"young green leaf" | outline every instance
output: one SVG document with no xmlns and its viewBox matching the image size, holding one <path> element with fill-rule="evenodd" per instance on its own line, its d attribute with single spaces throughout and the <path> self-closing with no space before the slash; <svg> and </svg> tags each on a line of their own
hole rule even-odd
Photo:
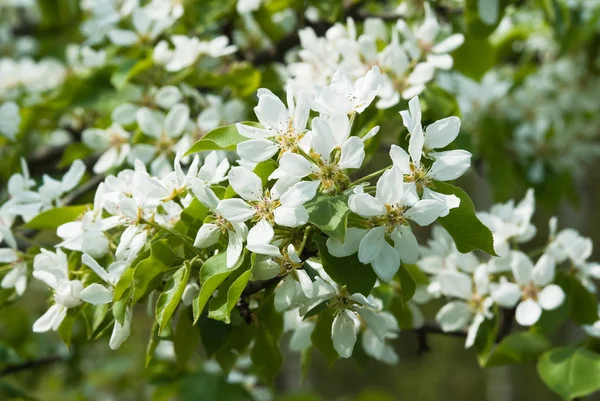
<svg viewBox="0 0 600 401">
<path fill-rule="evenodd" d="M 377 277 L 370 265 L 365 265 L 360 262 L 356 254 L 341 258 L 337 258 L 331 255 L 327 249 L 325 237 L 320 236 L 315 236 L 319 251 L 319 255 L 325 271 L 333 280 L 342 285 L 346 285 L 349 293 L 359 293 L 368 296 L 375 284 Z"/>
<path fill-rule="evenodd" d="M 175 255 L 171 247 L 168 245 L 167 240 L 163 239 L 155 242 L 152 246 L 150 256 L 137 264 L 133 273 L 133 301 L 134 305 L 140 299 L 156 288 L 163 275 L 174 263 Z"/>
<path fill-rule="evenodd" d="M 90 205 L 75 205 L 73 206 L 66 206 L 50 209 L 40 213 L 27 223 L 24 226 L 24 228 L 33 229 L 55 229 L 65 223 L 77 220 L 77 218 L 84 214 L 90 207 Z"/>
<path fill-rule="evenodd" d="M 344 241 L 348 217 L 350 210 L 347 204 L 350 193 L 336 196 L 319 195 L 313 200 L 304 204 L 309 215 L 309 222 L 313 224 L 326 234 L 343 242 Z"/>
<path fill-rule="evenodd" d="M 202 138 L 192 145 L 185 155 L 188 155 L 200 152 L 212 150 L 227 150 L 234 151 L 239 143 L 247 139 L 247 138 L 239 134 L 235 123 L 224 127 L 217 128 L 209 132 L 205 135 Z M 257 122 L 244 122 L 241 124 L 257 127 L 262 127 Z"/>
<path fill-rule="evenodd" d="M 173 275 L 167 282 L 164 290 L 159 297 L 156 306 L 156 318 L 159 324 L 159 334 L 164 329 L 179 303 L 189 279 L 192 264 L 186 261 Z"/>
<path fill-rule="evenodd" d="M 523 331 L 513 333 L 504 338 L 493 350 L 484 365 L 488 367 L 512 364 L 525 362 L 534 361 L 544 352 L 548 350 L 552 347 L 552 343 L 544 336 L 540 334 L 532 332 Z"/>
<path fill-rule="evenodd" d="M 210 302 L 208 316 L 213 319 L 224 321 L 226 323 L 230 323 L 230 316 L 231 312 L 237 303 L 251 276 L 250 263 L 250 253 L 246 252 L 242 263 L 219 287 L 217 296 L 212 298 Z"/>
<path fill-rule="evenodd" d="M 444 182 L 435 182 L 435 191 L 448 195 L 456 195 L 460 200 L 460 206 L 451 210 L 447 216 L 439 218 L 438 222 L 445 228 L 455 241 L 458 250 L 463 253 L 467 253 L 479 249 L 493 256 L 497 256 L 494 250 L 492 232 L 476 217 L 474 206 L 469 196 L 460 188 Z"/>
<path fill-rule="evenodd" d="M 280 343 L 283 332 L 283 315 L 276 311 L 274 305 L 274 298 L 271 294 L 267 299 L 265 299 L 256 314 L 256 321 L 258 328 L 255 338 L 254 346 L 251 351 L 250 356 L 252 360 L 259 377 L 268 384 L 272 385 L 283 364 L 283 355 L 281 351 Z"/>
<path fill-rule="evenodd" d="M 572 400 L 576 398 L 586 396 L 600 389 L 600 355 L 596 353 L 583 348 L 567 347 L 553 349 L 541 355 L 537 365 L 538 373 L 547 386 L 566 400 Z"/>
</svg>

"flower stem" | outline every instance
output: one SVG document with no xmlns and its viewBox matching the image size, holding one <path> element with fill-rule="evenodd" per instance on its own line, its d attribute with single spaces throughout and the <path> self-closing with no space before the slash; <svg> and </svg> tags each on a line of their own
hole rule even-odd
<svg viewBox="0 0 600 401">
<path fill-rule="evenodd" d="M 312 226 L 309 226 L 305 229 L 303 239 L 298 250 L 298 255 L 300 256 L 302 253 L 306 244 L 312 228 Z"/>
<path fill-rule="evenodd" d="M 356 181 L 352 184 L 353 187 L 358 185 L 359 184 L 367 181 L 372 178 L 376 177 L 382 174 L 386 171 L 392 167 L 390 166 L 389 166 L 363 177 Z"/>
<path fill-rule="evenodd" d="M 142 219 L 141 223 L 149 225 L 154 228 L 156 228 L 172 235 L 176 237 L 182 241 L 184 245 L 185 245 L 195 253 L 195 254 L 199 256 L 201 255 L 201 251 L 192 244 L 187 237 L 180 233 L 167 227 L 162 226 L 153 221 L 143 220 Z"/>
</svg>

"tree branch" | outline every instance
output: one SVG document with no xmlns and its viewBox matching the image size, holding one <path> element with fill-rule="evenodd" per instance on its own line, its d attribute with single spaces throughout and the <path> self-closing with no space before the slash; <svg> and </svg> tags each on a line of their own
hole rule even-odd
<svg viewBox="0 0 600 401">
<path fill-rule="evenodd" d="M 31 370 L 47 365 L 57 362 L 64 361 L 65 359 L 64 357 L 56 355 L 57 356 L 51 356 L 34 360 L 31 360 L 18 364 L 9 365 L 0 370 L 0 377 L 3 377 L 12 374 L 27 370 Z"/>
</svg>

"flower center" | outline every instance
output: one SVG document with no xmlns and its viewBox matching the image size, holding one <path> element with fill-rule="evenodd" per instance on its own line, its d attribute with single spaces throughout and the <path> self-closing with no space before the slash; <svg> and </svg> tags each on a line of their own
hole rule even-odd
<svg viewBox="0 0 600 401">
<path fill-rule="evenodd" d="M 537 300 L 538 294 L 538 289 L 534 283 L 530 282 L 529 284 L 522 288 L 522 299 L 525 300 L 530 299 Z"/>
<path fill-rule="evenodd" d="M 279 200 L 272 200 L 268 192 L 261 201 L 255 202 L 253 206 L 256 209 L 255 220 L 258 221 L 265 219 L 272 224 L 274 224 L 274 210 L 281 205 Z"/>
</svg>

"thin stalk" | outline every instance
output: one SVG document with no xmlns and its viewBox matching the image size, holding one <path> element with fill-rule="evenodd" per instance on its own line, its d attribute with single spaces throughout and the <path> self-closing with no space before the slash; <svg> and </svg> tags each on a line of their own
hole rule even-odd
<svg viewBox="0 0 600 401">
<path fill-rule="evenodd" d="M 305 229 L 303 239 L 300 246 L 298 250 L 298 255 L 301 255 L 307 242 L 309 236 L 312 228 L 312 226 L 309 226 Z"/>
<path fill-rule="evenodd" d="M 368 175 L 356 181 L 352 184 L 352 186 L 356 186 L 361 183 L 365 182 L 384 173 L 386 171 L 392 167 L 390 166 L 389 166 L 382 169 Z"/>
<path fill-rule="evenodd" d="M 149 225 L 154 228 L 156 228 L 172 235 L 180 239 L 189 249 L 193 250 L 196 255 L 201 256 L 201 251 L 192 244 L 187 237 L 182 234 L 167 227 L 162 226 L 152 221 L 142 220 L 141 223 Z"/>
</svg>

